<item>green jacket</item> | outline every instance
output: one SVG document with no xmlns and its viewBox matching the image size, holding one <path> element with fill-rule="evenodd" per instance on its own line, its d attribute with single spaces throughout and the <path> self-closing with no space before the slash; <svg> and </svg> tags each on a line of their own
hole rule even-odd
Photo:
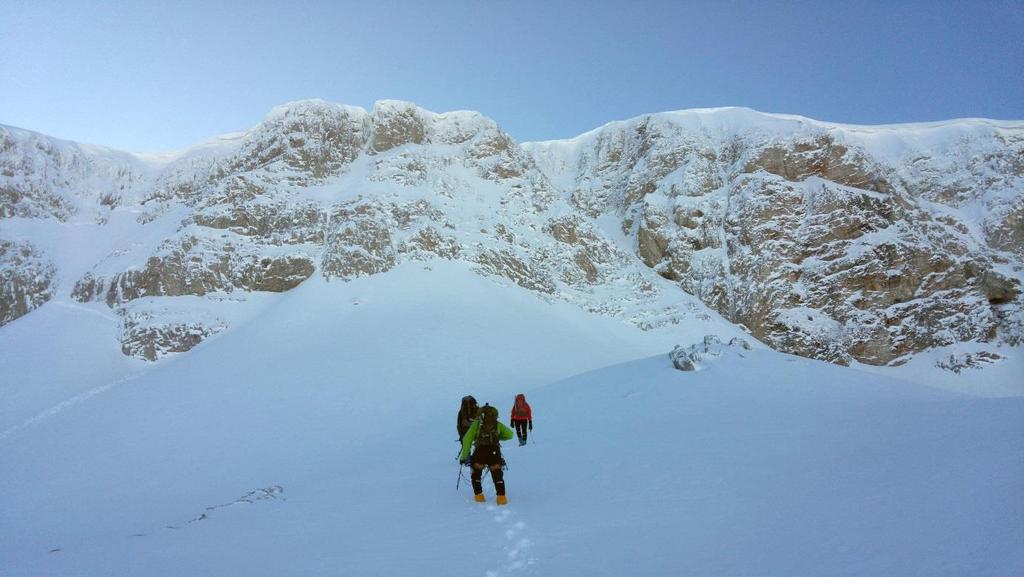
<svg viewBox="0 0 1024 577">
<path fill-rule="evenodd" d="M 463 438 L 462 447 L 462 451 L 459 457 L 460 461 L 465 460 L 469 455 L 472 446 L 478 433 L 480 426 L 480 417 L 475 419 Z M 499 439 L 503 441 L 511 440 L 514 436 L 514 431 L 499 421 L 497 423 Z"/>
</svg>

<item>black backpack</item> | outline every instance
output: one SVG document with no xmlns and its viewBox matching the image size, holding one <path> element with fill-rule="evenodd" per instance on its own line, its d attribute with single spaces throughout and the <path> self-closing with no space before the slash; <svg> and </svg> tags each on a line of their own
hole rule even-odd
<svg viewBox="0 0 1024 577">
<path fill-rule="evenodd" d="M 479 425 L 475 441 L 476 446 L 495 446 L 499 445 L 498 416 L 498 412 L 496 408 L 486 404 L 480 410 L 478 418 Z"/>
<path fill-rule="evenodd" d="M 474 397 L 470 396 L 463 397 L 458 417 L 458 424 L 460 432 L 460 436 L 466 431 L 478 415 L 479 408 Z"/>
</svg>

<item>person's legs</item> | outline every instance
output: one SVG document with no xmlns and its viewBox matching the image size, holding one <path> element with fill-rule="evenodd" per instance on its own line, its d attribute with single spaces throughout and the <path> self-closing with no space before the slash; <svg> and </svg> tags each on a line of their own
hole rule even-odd
<svg viewBox="0 0 1024 577">
<path fill-rule="evenodd" d="M 494 485 L 496 494 L 499 496 L 505 496 L 505 485 L 503 477 L 503 471 L 501 465 L 490 465 L 490 472 Z"/>
<path fill-rule="evenodd" d="M 520 445 L 524 445 L 526 443 L 527 435 L 527 421 L 523 420 L 513 420 L 514 425 Z"/>
<path fill-rule="evenodd" d="M 505 482 L 504 482 L 502 466 L 500 465 L 491 465 L 490 468 L 491 476 L 494 483 L 495 489 L 497 495 L 496 502 L 499 505 L 505 505 L 508 503 L 505 490 Z"/>
<path fill-rule="evenodd" d="M 483 490 L 482 487 L 482 477 L 484 465 L 477 463 L 472 464 L 471 481 L 474 495 L 482 495 Z"/>
</svg>

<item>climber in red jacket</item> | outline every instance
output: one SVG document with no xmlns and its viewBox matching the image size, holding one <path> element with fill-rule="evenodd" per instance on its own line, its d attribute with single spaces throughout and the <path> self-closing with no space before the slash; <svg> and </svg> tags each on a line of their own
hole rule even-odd
<svg viewBox="0 0 1024 577">
<path fill-rule="evenodd" d="M 527 444 L 527 431 L 532 429 L 532 411 L 530 406 L 526 401 L 524 394 L 517 394 L 514 405 L 511 411 L 511 415 L 510 419 L 517 434 L 520 446 Z"/>
</svg>

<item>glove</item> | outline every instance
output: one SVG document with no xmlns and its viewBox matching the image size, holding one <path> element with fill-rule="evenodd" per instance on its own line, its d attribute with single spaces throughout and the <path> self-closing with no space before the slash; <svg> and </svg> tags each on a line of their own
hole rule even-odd
<svg viewBox="0 0 1024 577">
<path fill-rule="evenodd" d="M 471 459 L 467 457 L 468 458 L 465 458 L 460 460 L 460 464 L 464 465 L 465 466 L 470 466 L 471 464 Z"/>
<path fill-rule="evenodd" d="M 532 424 L 532 420 L 530 420 L 528 425 L 528 429 L 532 431 L 533 426 Z"/>
</svg>

